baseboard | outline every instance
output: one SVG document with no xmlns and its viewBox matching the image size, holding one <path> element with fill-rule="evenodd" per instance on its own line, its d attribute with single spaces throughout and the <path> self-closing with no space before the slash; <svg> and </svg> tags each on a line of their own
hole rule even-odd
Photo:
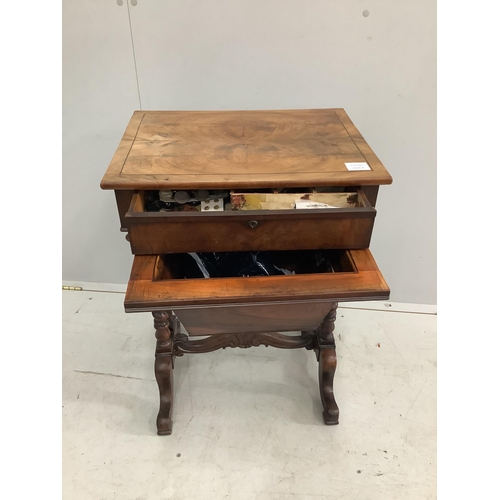
<svg viewBox="0 0 500 500">
<path fill-rule="evenodd" d="M 115 293 L 126 293 L 127 284 L 119 284 L 103 283 L 91 282 L 69 281 L 64 281 L 63 279 L 62 286 L 76 287 L 80 288 L 84 291 L 112 292 Z"/>
<path fill-rule="evenodd" d="M 406 303 L 383 301 L 368 301 L 366 302 L 344 302 L 339 304 L 339 308 L 362 309 L 375 310 L 387 312 L 389 311 L 405 313 L 426 314 L 430 314 L 437 315 L 437 305 Z"/>
</svg>

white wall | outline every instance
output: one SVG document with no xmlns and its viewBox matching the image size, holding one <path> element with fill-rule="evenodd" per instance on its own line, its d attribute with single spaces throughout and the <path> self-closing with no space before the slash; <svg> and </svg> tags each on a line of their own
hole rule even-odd
<svg viewBox="0 0 500 500">
<path fill-rule="evenodd" d="M 128 244 L 120 232 L 113 193 L 101 191 L 99 186 L 102 176 L 121 137 L 132 112 L 139 107 L 138 93 L 126 1 L 122 7 L 117 6 L 116 0 L 63 0 L 63 151 L 63 263 L 62 276 L 63 280 L 123 283 L 127 281 L 132 261 Z"/>
<path fill-rule="evenodd" d="M 100 2 L 65 1 L 64 23 L 65 31 L 65 113 L 72 118 L 65 121 L 64 195 L 64 280 L 127 282 L 131 259 L 127 245 L 119 231 L 113 193 L 99 193 L 98 184 L 126 124 L 139 90 L 142 109 L 259 109 L 343 107 L 395 179 L 393 184 L 380 189 L 371 249 L 392 290 L 392 301 L 436 304 L 436 11 L 435 0 L 169 0 L 137 0 L 137 6 L 128 5 L 132 34 L 124 27 L 128 4 L 119 7 L 114 0 L 105 1 L 110 16 L 103 24 L 89 21 L 99 16 Z M 81 73 L 89 69 L 98 76 L 95 86 L 87 84 Z M 137 86 L 134 78 L 131 34 L 137 66 Z M 112 86 L 122 71 L 118 91 Z M 93 207 L 93 216 L 87 217 L 89 200 Z M 109 109 L 103 117 L 102 103 Z M 121 67 L 113 51 L 118 51 Z M 80 116 L 82 106 L 87 112 Z"/>
</svg>

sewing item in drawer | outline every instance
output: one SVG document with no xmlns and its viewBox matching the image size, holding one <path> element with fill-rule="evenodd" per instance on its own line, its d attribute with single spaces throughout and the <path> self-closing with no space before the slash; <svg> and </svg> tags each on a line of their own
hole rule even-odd
<svg viewBox="0 0 500 500">
<path fill-rule="evenodd" d="M 363 200 L 359 197 L 357 192 L 348 192 L 344 193 L 231 193 L 231 210 L 283 210 L 300 209 L 323 208 L 350 208 L 365 207 Z"/>
<path fill-rule="evenodd" d="M 213 199 L 208 199 L 201 202 L 201 211 L 203 212 L 212 211 L 224 211 L 224 199 L 222 198 L 215 198 Z"/>
</svg>

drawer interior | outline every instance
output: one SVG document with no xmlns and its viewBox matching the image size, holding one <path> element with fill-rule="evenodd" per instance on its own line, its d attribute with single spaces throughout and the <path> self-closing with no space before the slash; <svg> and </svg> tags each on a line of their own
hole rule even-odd
<svg viewBox="0 0 500 500">
<path fill-rule="evenodd" d="M 352 188 L 326 187 L 321 188 L 309 187 L 300 188 L 253 189 L 241 190 L 199 190 L 189 191 L 179 190 L 149 191 L 140 191 L 133 197 L 130 211 L 151 213 L 160 212 L 197 212 L 206 213 L 252 211 L 257 212 L 283 210 L 314 210 L 337 209 L 372 208 L 363 192 Z"/>
<path fill-rule="evenodd" d="M 307 274 L 218 278 L 210 279 L 199 278 L 191 279 L 184 279 L 176 266 L 176 254 L 135 255 L 125 299 L 125 311 L 130 312 L 160 310 L 173 310 L 210 307 L 215 304 L 217 307 L 256 304 L 297 304 L 302 301 L 324 302 L 329 301 L 373 300 L 386 300 L 389 296 L 390 291 L 369 250 L 333 250 L 330 254 L 333 264 L 333 271 Z M 300 256 L 302 252 L 280 252 L 275 254 L 280 265 L 287 265 L 286 259 L 297 265 L 301 262 Z"/>
<path fill-rule="evenodd" d="M 283 210 L 306 209 L 347 208 L 357 208 L 366 206 L 361 196 L 356 192 L 321 193 L 301 191 L 292 193 L 257 193 L 253 192 L 241 193 L 231 193 L 230 200 L 230 204 L 231 210 L 257 211 L 264 210 Z"/>
<path fill-rule="evenodd" d="M 295 251 L 238 252 L 204 253 L 179 253 L 159 255 L 154 275 L 153 281 L 172 280 L 191 280 L 211 278 L 234 278 L 301 275 L 314 274 L 353 273 L 358 272 L 349 252 L 342 250 L 297 250 Z"/>
</svg>

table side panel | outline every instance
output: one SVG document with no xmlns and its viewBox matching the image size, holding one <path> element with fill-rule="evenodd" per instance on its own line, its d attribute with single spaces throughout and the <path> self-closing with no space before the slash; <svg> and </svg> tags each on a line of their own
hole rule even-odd
<svg viewBox="0 0 500 500">
<path fill-rule="evenodd" d="M 182 309 L 174 311 L 190 336 L 200 336 L 227 333 L 252 333 L 266 331 L 309 331 L 317 328 L 332 306 L 332 301 L 311 303 L 298 306 L 294 303 L 288 304 L 247 304 L 230 307 Z"/>
</svg>

